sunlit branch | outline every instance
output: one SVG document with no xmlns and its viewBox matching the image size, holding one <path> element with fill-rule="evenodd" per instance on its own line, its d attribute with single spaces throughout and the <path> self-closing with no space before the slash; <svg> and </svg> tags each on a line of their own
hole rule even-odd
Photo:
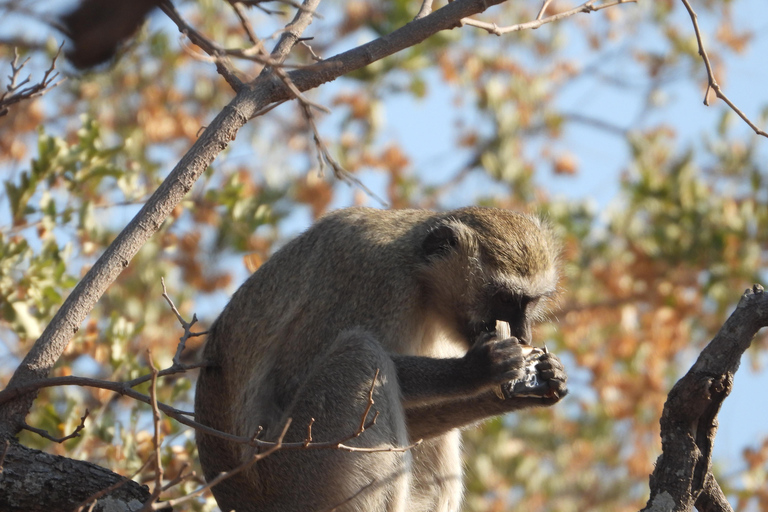
<svg viewBox="0 0 768 512">
<path fill-rule="evenodd" d="M 542 17 L 545 11 L 548 6 L 548 2 L 545 2 L 535 20 L 514 25 L 500 27 L 495 23 L 484 22 L 470 18 L 465 18 L 460 21 L 463 24 L 476 27 L 498 36 L 513 32 L 531 29 L 536 29 L 546 24 L 558 21 L 565 18 L 581 13 L 588 13 L 595 12 L 622 4 L 631 3 L 636 3 L 637 0 L 620 0 L 598 5 L 594 5 L 597 0 L 590 0 L 574 8 L 546 17 Z"/>
<path fill-rule="evenodd" d="M 691 6 L 688 0 L 682 0 L 682 1 L 690 16 L 693 26 L 698 46 L 698 52 L 702 59 L 705 65 L 708 78 L 708 85 L 704 97 L 704 105 L 709 106 L 709 102 L 708 98 L 710 89 L 714 91 L 716 96 L 722 100 L 757 134 L 768 138 L 768 133 L 759 128 L 729 99 L 722 91 L 715 78 L 711 63 L 704 47 L 696 13 Z"/>
</svg>

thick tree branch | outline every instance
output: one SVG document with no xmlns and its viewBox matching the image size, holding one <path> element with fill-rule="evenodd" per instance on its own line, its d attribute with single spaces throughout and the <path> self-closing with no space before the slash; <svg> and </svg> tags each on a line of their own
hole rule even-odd
<svg viewBox="0 0 768 512">
<path fill-rule="evenodd" d="M 146 487 L 92 463 L 70 459 L 23 447 L 14 440 L 10 440 L 0 473 L 0 503 L 4 512 L 48 512 L 62 510 L 76 510 L 81 503 L 97 494 L 99 498 L 92 511 L 101 511 L 136 510 L 137 506 L 148 499 L 150 495 Z M 34 475 L 34 486 L 30 485 L 30 475 Z M 103 489 L 111 489 L 107 492 L 102 494 Z M 46 499 L 41 499 L 42 492 Z"/>
<path fill-rule="evenodd" d="M 182 200 L 198 178 L 228 144 L 247 121 L 272 104 L 292 99 L 292 92 L 272 73 L 262 73 L 255 81 L 239 90 L 235 97 L 215 118 L 140 211 L 117 237 L 74 289 L 15 372 L 7 388 L 12 388 L 46 377 L 96 302 L 144 244 L 159 228 L 176 205 Z M 423 41 L 437 32 L 457 27 L 461 19 L 480 13 L 504 0 L 456 0 L 431 14 L 408 24 L 388 35 L 319 63 L 287 73 L 291 82 L 302 92 L 316 87 Z M 0 438 L 14 435 L 23 427 L 24 419 L 36 396 L 35 391 L 6 404 L 0 410 Z M 313 9 L 308 8 L 299 12 L 272 54 L 274 59 L 282 61 L 311 21 Z M 305 0 L 304 6 L 316 6 L 319 0 Z"/>
<path fill-rule="evenodd" d="M 696 362 L 685 376 L 678 381 L 670 392 L 661 419 L 662 453 L 650 478 L 651 496 L 643 511 L 690 511 L 695 504 L 701 512 L 732 511 L 711 472 L 711 455 L 717 428 L 717 414 L 723 401 L 729 395 L 733 382 L 733 377 L 739 366 L 741 357 L 760 328 L 768 326 L 768 296 L 758 284 L 743 295 L 736 309 L 713 339 L 702 352 Z"/>
</svg>

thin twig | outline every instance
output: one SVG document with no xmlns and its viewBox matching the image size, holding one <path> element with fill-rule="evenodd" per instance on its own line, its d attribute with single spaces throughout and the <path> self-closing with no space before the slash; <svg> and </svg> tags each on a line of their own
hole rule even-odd
<svg viewBox="0 0 768 512">
<path fill-rule="evenodd" d="M 283 440 L 293 419 L 288 418 L 284 426 L 282 431 L 277 440 L 270 448 L 263 452 L 255 452 L 251 458 L 233 469 L 229 471 L 220 473 L 219 475 L 205 485 L 199 488 L 185 496 L 174 500 L 170 500 L 163 503 L 164 506 L 174 506 L 189 500 L 201 494 L 224 480 L 233 476 L 249 468 L 258 461 L 263 459 L 282 448 L 283 444 Z"/>
<path fill-rule="evenodd" d="M 309 445 L 312 441 L 312 427 L 315 421 L 315 417 L 311 417 L 307 427 L 307 436 L 305 440 L 304 445 L 305 447 Z"/>
<path fill-rule="evenodd" d="M 368 415 L 371 409 L 374 404 L 373 395 L 374 390 L 376 381 L 379 375 L 380 370 L 377 368 L 374 376 L 372 380 L 371 386 L 368 395 L 368 399 L 366 408 L 362 416 L 360 426 L 358 431 L 358 435 L 363 433 L 365 430 L 365 423 Z M 378 414 L 378 413 L 374 417 L 374 422 Z"/>
<path fill-rule="evenodd" d="M 80 424 L 75 429 L 72 433 L 66 436 L 58 438 L 52 436 L 45 430 L 34 427 L 27 424 L 23 426 L 24 429 L 37 434 L 44 438 L 57 443 L 62 443 L 67 440 L 80 437 L 80 433 L 85 427 L 85 421 L 89 414 L 89 410 L 87 408 L 84 414 L 81 418 Z"/>
<path fill-rule="evenodd" d="M 329 150 L 319 133 L 314 117 L 308 105 L 300 103 L 305 118 L 313 134 L 313 139 L 317 152 L 317 156 L 320 175 L 324 171 L 326 163 L 330 166 L 336 178 L 353 186 L 357 186 L 373 199 L 377 201 L 383 206 L 388 206 L 387 202 L 372 191 L 356 177 L 347 170 L 331 155 Z"/>
<path fill-rule="evenodd" d="M 551 4 L 552 0 L 544 0 L 539 12 L 537 15 L 536 20 L 538 20 L 542 19 L 542 18 L 550 4 Z"/>
<path fill-rule="evenodd" d="M 313 39 L 311 38 L 303 38 L 298 42 L 310 52 L 311 57 L 315 62 L 319 62 L 323 60 L 320 56 L 316 54 L 312 48 L 307 42 L 307 41 Z"/>
<path fill-rule="evenodd" d="M 588 1 L 574 8 L 546 17 L 540 17 L 544 11 L 540 12 L 536 19 L 531 21 L 514 25 L 500 27 L 495 23 L 491 23 L 480 21 L 470 18 L 463 18 L 460 23 L 482 29 L 492 34 L 499 36 L 513 32 L 531 29 L 536 29 L 546 24 L 552 23 L 579 13 L 588 13 L 595 12 L 621 4 L 632 3 L 636 3 L 638 0 L 619 0 L 599 5 L 593 5 L 597 0 L 588 0 Z"/>
<path fill-rule="evenodd" d="M 230 4 L 235 12 L 241 24 L 249 39 L 254 46 L 263 46 L 260 40 L 257 36 L 244 10 L 243 6 L 239 3 L 232 2 Z"/>
<path fill-rule="evenodd" d="M 140 512 L 148 512 L 153 509 L 153 505 L 158 499 L 163 489 L 163 483 L 164 472 L 162 464 L 160 430 L 160 412 L 158 407 L 157 394 L 157 383 L 158 371 L 152 360 L 151 352 L 147 349 L 147 360 L 151 370 L 150 398 L 152 410 L 153 430 L 153 441 L 155 468 L 155 485 L 152 494 L 142 508 Z"/>
<path fill-rule="evenodd" d="M 161 0 L 159 4 L 160 9 L 176 24 L 180 32 L 188 37 L 190 41 L 199 47 L 213 59 L 216 65 L 217 71 L 236 92 L 242 89 L 243 85 L 242 81 L 237 77 L 233 70 L 224 50 L 220 46 L 203 35 L 185 21 L 170 0 Z"/>
<path fill-rule="evenodd" d="M 705 93 L 703 102 L 705 106 L 709 106 L 709 102 L 708 98 L 710 89 L 714 91 L 717 97 L 721 99 L 757 134 L 768 138 L 768 133 L 759 128 L 729 99 L 722 91 L 715 78 L 713 70 L 707 53 L 704 46 L 697 19 L 697 15 L 691 6 L 688 0 L 682 0 L 683 3 L 691 18 L 698 46 L 698 52 L 702 59 L 705 65 L 708 78 L 708 85 Z"/>
<path fill-rule="evenodd" d="M 420 19 L 428 15 L 432 12 L 432 8 L 433 0 L 423 0 L 419 11 L 415 17 L 414 20 Z"/>
<path fill-rule="evenodd" d="M 26 393 L 48 387 L 55 387 L 69 385 L 106 389 L 149 405 L 151 401 L 150 397 L 134 390 L 124 382 L 117 382 L 72 376 L 47 378 L 29 382 L 21 386 L 0 391 L 0 405 L 10 401 Z M 248 437 L 239 436 L 220 431 L 191 419 L 187 416 L 194 416 L 194 413 L 177 409 L 161 402 L 157 402 L 158 408 L 166 415 L 200 432 L 216 437 L 237 443 L 264 448 L 271 448 L 275 443 Z M 305 446 L 304 441 L 289 443 L 283 443 L 283 449 L 322 449 L 335 448 L 343 451 L 376 453 L 407 450 L 419 443 L 403 448 L 355 448 L 344 445 L 345 442 L 360 435 L 356 432 L 338 441 L 313 442 Z M 374 422 L 375 419 L 364 426 L 369 429 Z M 160 377 L 162 372 L 157 372 Z"/>
<path fill-rule="evenodd" d="M 184 474 L 184 470 L 188 468 L 189 463 L 185 462 L 182 466 L 180 470 L 178 475 L 169 481 L 162 489 L 164 492 L 181 483 L 197 476 L 194 471 Z"/>
<path fill-rule="evenodd" d="M 300 11 L 309 13 L 318 19 L 324 19 L 324 17 L 303 5 L 298 2 L 291 0 L 240 0 L 236 2 L 247 6 L 253 6 L 259 8 L 261 3 L 275 2 L 282 3 L 289 6 L 296 8 Z"/>
<path fill-rule="evenodd" d="M 9 106 L 22 101 L 43 95 L 49 90 L 57 86 L 67 78 L 63 78 L 54 83 L 59 74 L 55 70 L 56 62 L 59 57 L 64 44 L 63 41 L 56 54 L 53 58 L 50 66 L 45 72 L 41 80 L 37 83 L 22 89 L 23 86 L 30 82 L 31 76 L 19 81 L 19 75 L 22 69 L 28 62 L 29 58 L 25 59 L 22 63 L 18 62 L 19 57 L 17 48 L 14 47 L 14 58 L 11 64 L 12 71 L 8 78 L 10 82 L 6 87 L 6 92 L 0 93 L 0 118 L 9 112 Z"/>
<path fill-rule="evenodd" d="M 190 322 L 185 321 L 168 294 L 163 277 L 161 277 L 161 283 L 163 291 L 162 296 L 168 303 L 179 322 L 184 330 L 184 334 L 180 337 L 175 354 L 172 360 L 173 366 L 182 366 L 181 359 L 181 354 L 185 348 L 186 342 L 190 337 L 195 337 L 208 334 L 208 331 L 192 332 L 191 329 L 198 320 L 195 313 Z"/>
</svg>

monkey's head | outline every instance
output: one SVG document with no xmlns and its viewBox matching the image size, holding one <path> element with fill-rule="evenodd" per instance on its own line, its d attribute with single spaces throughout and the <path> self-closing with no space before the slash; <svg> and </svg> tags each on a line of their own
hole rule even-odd
<svg viewBox="0 0 768 512">
<path fill-rule="evenodd" d="M 511 335 L 526 343 L 530 343 L 532 323 L 543 318 L 557 291 L 559 247 L 550 228 L 536 217 L 498 209 L 466 208 L 452 212 L 449 216 L 437 220 L 430 228 L 421 245 L 424 263 L 421 274 L 433 310 L 471 346 L 481 333 L 495 331 L 497 321 L 508 322 Z"/>
</svg>

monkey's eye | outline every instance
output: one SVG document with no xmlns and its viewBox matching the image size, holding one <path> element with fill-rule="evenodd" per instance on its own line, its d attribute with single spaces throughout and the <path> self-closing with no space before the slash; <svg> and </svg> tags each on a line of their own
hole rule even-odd
<svg viewBox="0 0 768 512">
<path fill-rule="evenodd" d="M 496 294 L 496 299 L 502 304 L 506 306 L 517 306 L 521 308 L 521 309 L 525 309 L 532 300 L 531 298 L 526 296 L 514 293 L 500 292 Z"/>
</svg>

